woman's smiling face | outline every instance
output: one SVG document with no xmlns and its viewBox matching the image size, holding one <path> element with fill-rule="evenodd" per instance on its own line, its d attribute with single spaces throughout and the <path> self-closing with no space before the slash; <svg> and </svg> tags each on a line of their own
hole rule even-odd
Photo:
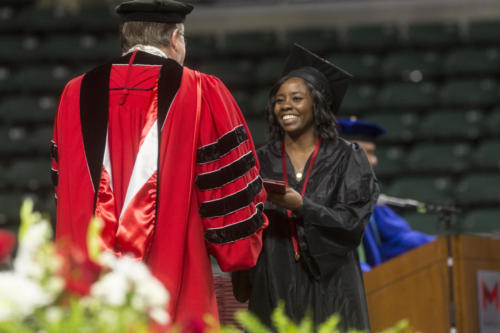
<svg viewBox="0 0 500 333">
<path fill-rule="evenodd" d="M 280 87 L 275 96 L 274 109 L 274 114 L 278 123 L 289 136 L 299 136 L 309 131 L 314 130 L 313 99 L 310 90 L 303 79 L 296 77 L 292 77 L 284 82 Z"/>
</svg>

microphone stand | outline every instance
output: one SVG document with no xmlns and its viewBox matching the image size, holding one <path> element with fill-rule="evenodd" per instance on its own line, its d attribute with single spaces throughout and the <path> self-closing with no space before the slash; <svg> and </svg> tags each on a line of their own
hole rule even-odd
<svg viewBox="0 0 500 333">
<path fill-rule="evenodd" d="M 461 212 L 462 211 L 453 205 L 432 204 L 415 201 L 419 204 L 412 207 L 418 211 L 416 212 L 423 214 L 431 212 L 439 213 L 439 222 L 443 223 L 445 228 L 445 234 L 447 246 L 447 261 L 449 281 L 449 291 L 450 313 L 450 333 L 456 333 L 456 308 L 454 292 L 453 260 L 452 245 L 452 216 Z M 386 203 L 390 205 L 390 202 Z"/>
<path fill-rule="evenodd" d="M 453 267 L 454 263 L 453 259 L 452 242 L 451 238 L 452 234 L 452 214 L 458 211 L 457 210 L 445 209 L 440 211 L 440 216 L 439 218 L 440 222 L 444 223 L 445 228 L 445 232 L 447 247 L 447 261 L 449 281 L 449 291 L 450 299 L 449 297 L 450 311 L 450 333 L 456 333 L 456 308 L 454 290 L 454 282 Z"/>
</svg>

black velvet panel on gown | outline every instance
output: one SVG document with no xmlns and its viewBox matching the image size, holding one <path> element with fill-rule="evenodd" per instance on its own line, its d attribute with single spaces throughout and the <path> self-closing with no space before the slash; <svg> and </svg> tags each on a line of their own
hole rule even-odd
<svg viewBox="0 0 500 333">
<path fill-rule="evenodd" d="M 376 202 L 379 192 L 378 183 L 361 147 L 356 144 L 351 144 L 339 138 L 322 143 L 308 183 L 300 216 L 294 216 L 298 234 L 301 259 L 296 263 L 290 235 L 288 219 L 285 210 L 267 202 L 265 212 L 269 219 L 269 227 L 265 230 L 263 249 L 256 266 L 250 271 L 233 273 L 233 288 L 236 296 L 241 302 L 249 298 L 249 310 L 270 326 L 270 315 L 281 299 L 285 301 L 287 315 L 298 323 L 310 309 L 316 325 L 323 322 L 334 313 L 338 313 L 342 316 L 341 328 L 369 329 L 369 323 L 363 281 L 358 258 L 357 249 Z M 258 152 L 262 177 L 283 180 L 281 158 L 281 142 L 275 142 L 262 147 Z M 292 164 L 287 157 L 287 165 L 289 185 L 300 193 L 302 188 L 302 183 L 295 180 Z M 304 169 L 307 170 L 310 158 Z"/>
</svg>

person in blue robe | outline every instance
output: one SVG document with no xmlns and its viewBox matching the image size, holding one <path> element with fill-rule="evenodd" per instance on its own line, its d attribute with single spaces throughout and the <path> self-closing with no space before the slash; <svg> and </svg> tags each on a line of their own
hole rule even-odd
<svg viewBox="0 0 500 333">
<path fill-rule="evenodd" d="M 361 268 L 363 272 L 367 272 L 373 267 L 402 254 L 412 249 L 434 240 L 435 236 L 430 235 L 417 231 L 411 229 L 407 222 L 387 205 L 381 205 L 377 204 L 371 216 L 363 237 L 362 243 L 358 249 L 361 263 Z M 369 162 L 373 168 L 379 163 L 376 154 L 376 139 L 387 131 L 377 123 L 361 120 L 338 119 L 338 125 L 339 135 L 345 139 L 353 142 L 357 142 L 364 150 L 368 158 Z"/>
</svg>

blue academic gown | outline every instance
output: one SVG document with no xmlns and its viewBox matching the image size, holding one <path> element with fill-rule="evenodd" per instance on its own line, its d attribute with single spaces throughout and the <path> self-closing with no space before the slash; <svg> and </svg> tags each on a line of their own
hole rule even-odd
<svg viewBox="0 0 500 333">
<path fill-rule="evenodd" d="M 374 210 L 369 223 L 365 230 L 364 236 L 362 242 L 366 262 L 361 261 L 361 267 L 363 272 L 369 271 L 373 267 L 419 246 L 434 240 L 435 236 L 428 235 L 411 229 L 407 222 L 400 216 L 393 211 L 390 207 L 377 205 Z"/>
</svg>

